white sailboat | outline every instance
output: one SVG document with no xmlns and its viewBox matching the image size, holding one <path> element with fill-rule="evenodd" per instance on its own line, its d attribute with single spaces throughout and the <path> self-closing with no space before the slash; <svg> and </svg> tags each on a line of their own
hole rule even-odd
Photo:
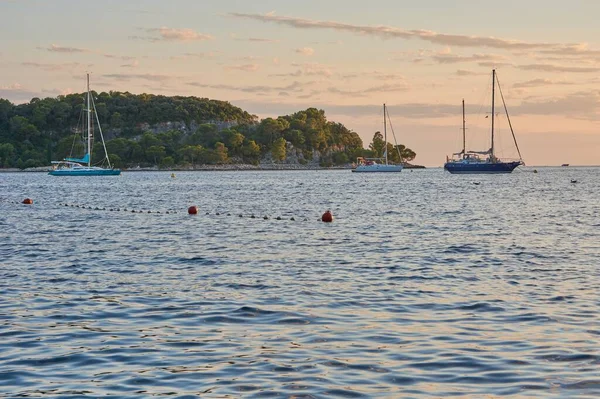
<svg viewBox="0 0 600 399">
<path fill-rule="evenodd" d="M 85 134 L 85 155 L 81 158 L 65 158 L 61 161 L 52 161 L 53 167 L 49 174 L 55 176 L 82 176 L 115 175 L 120 175 L 120 169 L 114 169 L 111 165 L 106 148 L 101 128 L 97 114 L 94 101 L 90 91 L 89 80 L 89 74 L 87 74 L 87 97 L 86 101 L 87 127 Z M 106 163 L 108 168 L 92 165 L 91 161 L 92 145 L 92 108 L 97 123 L 105 155 L 104 159 L 99 163 L 103 164 Z"/>
<path fill-rule="evenodd" d="M 391 164 L 388 162 L 387 141 L 387 109 L 385 104 L 383 104 L 384 116 L 384 154 L 383 158 L 367 158 L 359 157 L 357 160 L 357 166 L 351 172 L 364 173 L 391 172 L 401 172 L 404 166 L 400 164 Z"/>
</svg>

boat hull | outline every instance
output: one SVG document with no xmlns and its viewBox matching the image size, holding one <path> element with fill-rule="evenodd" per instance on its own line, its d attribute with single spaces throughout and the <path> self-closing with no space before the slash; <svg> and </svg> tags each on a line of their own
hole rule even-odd
<svg viewBox="0 0 600 399">
<path fill-rule="evenodd" d="M 503 174 L 510 173 L 522 163 L 518 161 L 513 162 L 496 162 L 492 163 L 488 162 L 475 163 L 457 162 L 447 162 L 443 168 L 452 174 Z"/>
<path fill-rule="evenodd" d="M 120 169 L 96 169 L 94 170 L 53 170 L 49 172 L 49 175 L 58 176 L 109 176 L 120 175 L 121 172 Z"/>
<path fill-rule="evenodd" d="M 400 165 L 389 165 L 377 164 L 375 165 L 362 165 L 358 166 L 352 170 L 352 172 L 359 173 L 388 173 L 401 172 L 404 166 Z"/>
</svg>

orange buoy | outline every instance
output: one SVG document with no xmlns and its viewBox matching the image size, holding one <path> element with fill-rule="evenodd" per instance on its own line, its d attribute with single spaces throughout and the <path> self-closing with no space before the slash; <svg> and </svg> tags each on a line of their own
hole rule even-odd
<svg viewBox="0 0 600 399">
<path fill-rule="evenodd" d="M 25 204 L 33 204 L 33 200 L 29 198 L 27 198 L 23 200 L 22 203 Z"/>
<path fill-rule="evenodd" d="M 188 214 L 192 215 L 196 215 L 198 212 L 198 207 L 196 206 L 190 206 L 188 209 Z"/>
<path fill-rule="evenodd" d="M 329 209 L 322 215 L 321 221 L 322 219 L 322 222 L 329 223 L 333 222 L 333 216 Z"/>
</svg>

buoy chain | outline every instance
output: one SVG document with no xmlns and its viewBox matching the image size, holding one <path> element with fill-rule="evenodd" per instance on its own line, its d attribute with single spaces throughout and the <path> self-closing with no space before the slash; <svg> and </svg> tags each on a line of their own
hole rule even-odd
<svg viewBox="0 0 600 399">
<path fill-rule="evenodd" d="M 1 202 L 9 204 L 22 204 L 22 202 L 20 201 L 15 201 L 3 199 Z"/>
<path fill-rule="evenodd" d="M 58 203 L 59 206 L 83 209 L 100 211 L 117 212 L 139 213 L 152 214 L 176 214 L 180 212 L 175 210 L 157 211 L 115 207 L 105 207 L 91 206 L 82 204 L 62 203 Z M 295 217 L 293 216 L 289 218 L 280 216 L 275 217 L 266 215 L 261 216 L 257 216 L 253 213 L 245 215 L 241 213 L 236 215 L 240 218 L 260 219 L 267 220 L 271 219 L 280 221 L 285 220 L 294 221 L 299 220 L 308 221 L 308 217 Z M 0 202 L 15 204 L 33 204 L 33 200 L 27 198 L 22 201 L 16 201 L 5 198 L 0 198 Z M 328 222 L 333 221 L 333 218 L 329 210 L 322 217 L 319 221 Z M 195 206 L 191 206 L 188 210 L 189 215 L 197 215 L 199 208 Z M 237 216 L 230 212 L 215 212 L 215 216 Z M 204 214 L 207 216 L 213 215 L 209 211 Z"/>
<path fill-rule="evenodd" d="M 205 216 L 215 215 L 216 216 L 236 216 L 239 218 L 261 219 L 266 220 L 271 220 L 269 219 L 277 220 L 302 221 L 300 220 L 308 221 L 308 218 L 296 217 L 293 216 L 289 218 L 280 216 L 275 217 L 266 215 L 260 216 L 253 214 L 237 214 L 235 215 L 229 212 L 215 212 L 214 214 L 206 211 Z"/>
<path fill-rule="evenodd" d="M 59 203 L 59 206 L 71 207 L 76 208 L 84 209 L 101 211 L 118 212 L 138 213 L 159 214 L 175 214 L 179 212 L 172 210 L 160 211 L 144 210 L 128 208 L 113 207 L 107 208 L 105 207 L 91 206 L 79 204 Z"/>
</svg>

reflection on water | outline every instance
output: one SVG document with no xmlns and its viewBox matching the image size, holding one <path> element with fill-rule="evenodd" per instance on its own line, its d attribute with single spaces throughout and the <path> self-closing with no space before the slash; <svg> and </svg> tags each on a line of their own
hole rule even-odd
<svg viewBox="0 0 600 399">
<path fill-rule="evenodd" d="M 267 172 L 178 172 L 175 180 L 167 173 L 124 173 L 119 177 L 54 177 L 43 174 L 1 174 L 0 183 L 0 397 L 143 397 L 147 396 L 329 398 L 523 397 L 592 398 L 600 397 L 600 325 L 598 318 L 600 275 L 596 262 L 600 253 L 599 185 L 598 168 L 542 168 L 537 175 L 526 169 L 507 176 L 453 176 L 436 169 L 382 176 L 353 174 L 348 171 Z M 336 216 L 333 225 L 316 222 L 326 208 Z M 199 205 L 199 215 L 187 215 L 189 205 Z M 26 197 L 34 198 L 34 206 L 16 204 Z"/>
</svg>

